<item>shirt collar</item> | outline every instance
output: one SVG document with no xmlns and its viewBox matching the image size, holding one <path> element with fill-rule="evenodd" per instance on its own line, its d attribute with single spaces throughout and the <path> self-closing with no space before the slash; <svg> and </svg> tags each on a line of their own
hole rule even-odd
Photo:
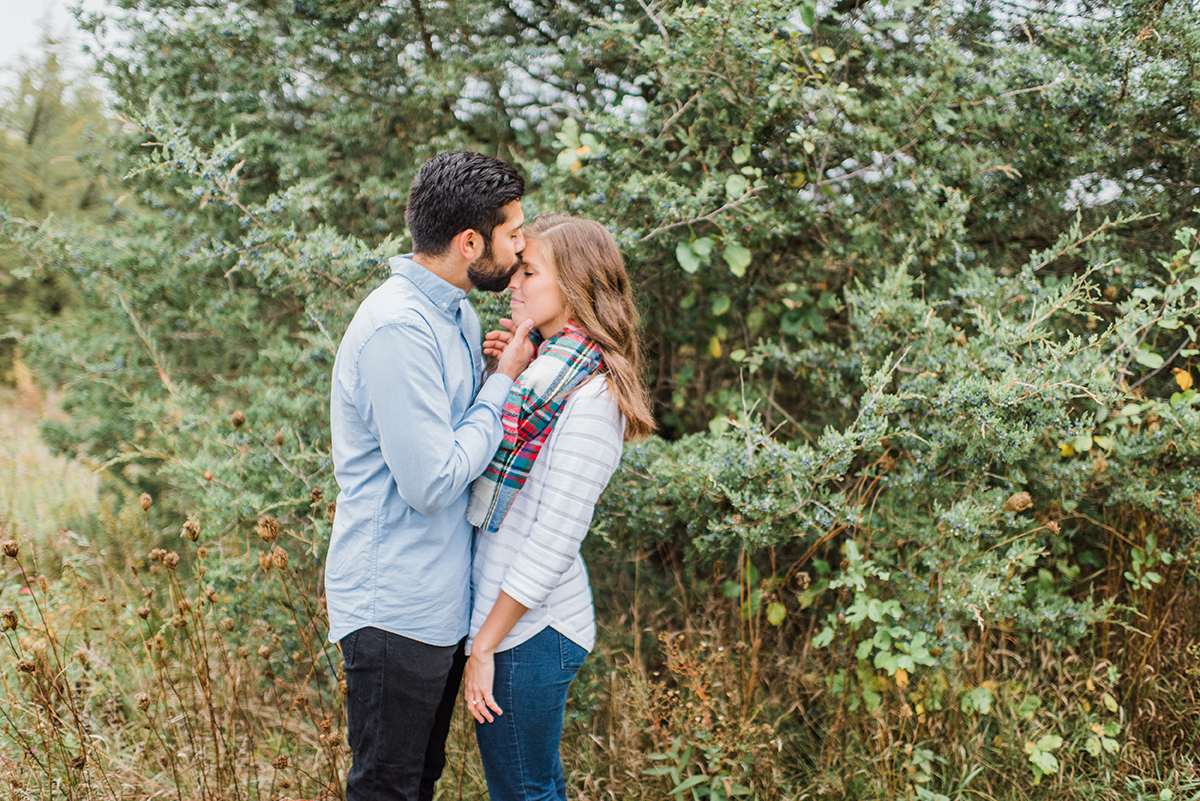
<svg viewBox="0 0 1200 801">
<path fill-rule="evenodd" d="M 444 311 L 452 314 L 456 312 L 461 302 L 466 296 L 465 292 L 444 280 L 412 260 L 410 253 L 405 255 L 392 257 L 389 262 L 393 275 L 401 275 L 414 285 L 436 306 Z"/>
</svg>

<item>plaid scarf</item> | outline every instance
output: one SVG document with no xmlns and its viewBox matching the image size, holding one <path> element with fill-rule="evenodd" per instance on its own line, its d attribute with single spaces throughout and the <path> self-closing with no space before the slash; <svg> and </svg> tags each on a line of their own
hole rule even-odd
<svg viewBox="0 0 1200 801">
<path fill-rule="evenodd" d="M 575 322 L 569 320 L 563 330 L 538 346 L 535 358 L 518 379 L 509 394 L 502 412 L 504 436 L 497 452 L 482 475 L 472 483 L 467 521 L 489 533 L 497 531 L 523 484 L 571 391 L 604 366 L 600 349 Z"/>
</svg>

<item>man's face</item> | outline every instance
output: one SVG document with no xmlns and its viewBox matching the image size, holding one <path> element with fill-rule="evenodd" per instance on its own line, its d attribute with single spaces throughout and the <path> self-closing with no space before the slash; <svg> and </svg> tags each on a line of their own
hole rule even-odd
<svg viewBox="0 0 1200 801">
<path fill-rule="evenodd" d="M 469 265 L 467 272 L 468 279 L 473 286 L 487 292 L 498 292 L 507 288 L 511 277 L 520 264 L 520 253 L 526 247 L 521 227 L 525 223 L 519 200 L 505 205 L 502 209 L 505 215 L 505 221 L 493 229 L 490 242 L 485 243 L 483 254 Z"/>
</svg>

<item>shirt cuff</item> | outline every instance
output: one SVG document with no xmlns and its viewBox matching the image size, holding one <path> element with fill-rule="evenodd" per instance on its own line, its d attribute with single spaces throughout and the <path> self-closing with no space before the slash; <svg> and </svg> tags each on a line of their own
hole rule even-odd
<svg viewBox="0 0 1200 801">
<path fill-rule="evenodd" d="M 493 407 L 498 414 L 502 413 L 505 402 L 515 382 L 509 377 L 501 373 L 493 373 L 485 382 L 476 399 L 476 403 L 485 403 Z"/>
</svg>

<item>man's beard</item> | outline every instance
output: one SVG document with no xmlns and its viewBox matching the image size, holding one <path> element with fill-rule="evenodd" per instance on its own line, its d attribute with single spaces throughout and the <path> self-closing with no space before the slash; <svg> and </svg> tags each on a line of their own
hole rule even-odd
<svg viewBox="0 0 1200 801">
<path fill-rule="evenodd" d="M 467 273 L 468 279 L 473 286 L 485 292 L 499 292 L 505 290 L 508 286 L 511 278 L 521 264 L 519 253 L 512 265 L 506 267 L 502 267 L 496 263 L 490 241 L 485 246 L 485 251 L 477 260 L 468 266 Z"/>
</svg>

